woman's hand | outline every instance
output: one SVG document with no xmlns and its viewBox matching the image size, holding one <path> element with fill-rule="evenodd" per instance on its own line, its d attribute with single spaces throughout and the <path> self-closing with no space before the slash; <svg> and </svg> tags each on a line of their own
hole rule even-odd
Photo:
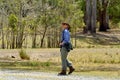
<svg viewBox="0 0 120 80">
<path fill-rule="evenodd" d="M 62 43 L 58 44 L 61 46 L 64 44 Z"/>
</svg>

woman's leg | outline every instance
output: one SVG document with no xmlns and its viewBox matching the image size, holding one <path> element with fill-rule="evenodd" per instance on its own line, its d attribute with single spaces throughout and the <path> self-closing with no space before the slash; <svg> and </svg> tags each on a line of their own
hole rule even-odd
<svg viewBox="0 0 120 80">
<path fill-rule="evenodd" d="M 73 66 L 72 65 L 72 63 L 67 59 L 66 58 L 67 67 Z"/>
<path fill-rule="evenodd" d="M 67 65 L 66 59 L 68 54 L 67 50 L 65 49 L 67 48 L 62 47 L 60 51 L 61 51 L 61 57 L 62 67 L 62 71 L 57 75 L 66 75 Z"/>
<path fill-rule="evenodd" d="M 62 47 L 61 50 L 61 58 L 62 66 L 62 70 L 67 70 L 67 64 L 68 66 L 67 58 L 68 52 L 65 47 Z"/>
<path fill-rule="evenodd" d="M 70 74 L 74 71 L 76 70 L 74 69 L 71 62 L 67 59 L 66 58 L 67 67 L 69 67 L 69 73 L 67 74 Z"/>
<path fill-rule="evenodd" d="M 66 48 L 64 47 L 62 47 L 60 51 L 61 51 L 61 56 L 62 68 L 62 72 L 57 75 L 66 75 L 66 71 L 68 66 L 70 70 L 68 74 L 70 74 L 75 70 L 72 66 L 72 64 L 69 60 L 68 62 L 67 55 L 68 57 L 68 52 Z"/>
</svg>

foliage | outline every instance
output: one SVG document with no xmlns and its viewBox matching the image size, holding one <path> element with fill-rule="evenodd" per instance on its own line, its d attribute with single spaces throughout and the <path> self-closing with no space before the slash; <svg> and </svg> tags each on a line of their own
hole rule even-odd
<svg viewBox="0 0 120 80">
<path fill-rule="evenodd" d="M 15 31 L 17 26 L 18 20 L 18 19 L 14 14 L 10 14 L 9 19 L 9 26 L 11 27 L 13 31 Z"/>
<path fill-rule="evenodd" d="M 19 53 L 21 59 L 26 60 L 30 60 L 30 58 L 28 54 L 27 54 L 25 50 L 21 49 Z M 33 65 L 34 65 L 34 64 L 33 63 Z"/>
<path fill-rule="evenodd" d="M 120 21 L 120 17 L 119 19 L 120 15 L 120 3 L 119 5 L 120 1 L 118 0 L 113 0 L 115 1 L 111 1 L 109 9 L 108 9 L 110 17 L 114 23 L 119 23 Z"/>
<path fill-rule="evenodd" d="M 29 43 L 28 45 L 32 43 L 32 46 L 36 47 L 36 45 L 39 47 L 59 47 L 57 46 L 60 41 L 60 27 L 62 22 L 66 22 L 70 24 L 72 28 L 71 33 L 73 35 L 78 32 L 75 31 L 81 31 L 79 30 L 86 26 L 85 23 L 85 9 L 86 11 L 85 4 L 85 0 L 0 0 L 0 20 L 2 23 L 0 26 L 2 26 L 3 24 L 4 29 L 2 28 L 4 34 L 1 35 L 2 39 L 3 39 L 2 44 L 4 44 L 5 48 L 22 48 L 24 42 L 27 45 L 28 40 L 25 38 L 29 37 L 29 39 L 33 39 Z M 120 10 L 120 6 L 119 2 L 120 0 L 109 0 L 109 5 L 107 9 L 107 11 L 109 14 L 111 23 L 110 27 L 114 24 L 118 23 L 119 24 Z M 115 28 L 119 28 L 119 25 Z M 39 39 L 37 39 L 37 36 L 39 36 Z M 12 40 L 12 41 L 9 40 L 13 39 Z M 54 41 L 55 45 L 53 43 Z M 98 6 L 99 8 L 99 5 Z M 12 46 L 14 47 L 11 47 Z"/>
</svg>

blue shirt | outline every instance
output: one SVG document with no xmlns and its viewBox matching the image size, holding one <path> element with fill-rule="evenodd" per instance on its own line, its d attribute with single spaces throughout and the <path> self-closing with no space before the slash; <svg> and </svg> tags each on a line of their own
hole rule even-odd
<svg viewBox="0 0 120 80">
<path fill-rule="evenodd" d="M 66 29 L 62 31 L 62 35 L 61 40 L 62 43 L 65 44 L 70 42 L 70 33 L 68 29 Z"/>
</svg>

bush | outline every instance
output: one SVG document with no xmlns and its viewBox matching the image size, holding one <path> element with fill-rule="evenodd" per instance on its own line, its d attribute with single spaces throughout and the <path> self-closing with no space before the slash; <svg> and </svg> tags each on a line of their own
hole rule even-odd
<svg viewBox="0 0 120 80">
<path fill-rule="evenodd" d="M 25 50 L 21 49 L 19 53 L 21 59 L 26 60 L 30 60 L 30 56 L 28 55 L 27 54 Z"/>
<path fill-rule="evenodd" d="M 46 62 L 45 65 L 47 67 L 51 66 L 50 65 L 50 62 Z"/>
<path fill-rule="evenodd" d="M 38 66 L 41 64 L 38 62 L 31 62 L 30 61 L 29 66 L 34 66 L 32 67 Z"/>
</svg>

